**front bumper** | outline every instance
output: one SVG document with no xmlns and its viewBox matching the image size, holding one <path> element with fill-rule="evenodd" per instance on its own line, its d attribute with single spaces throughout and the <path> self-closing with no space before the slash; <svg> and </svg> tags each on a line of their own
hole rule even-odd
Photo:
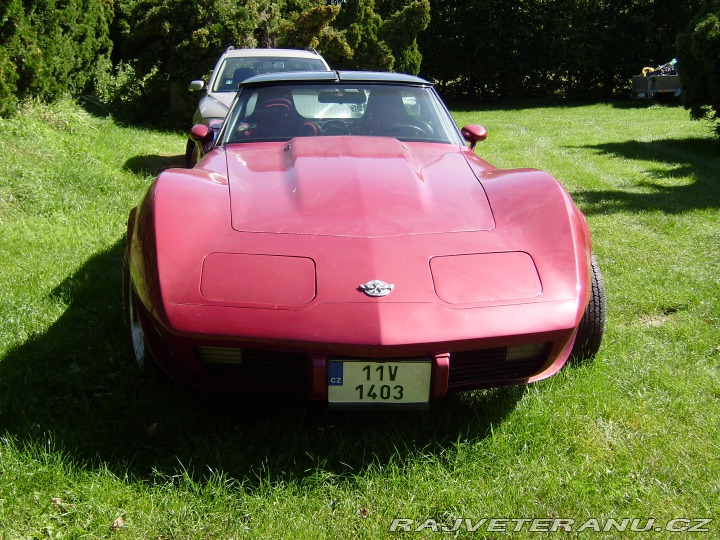
<svg viewBox="0 0 720 540">
<path fill-rule="evenodd" d="M 575 328 L 552 328 L 549 306 L 540 303 L 518 306 L 496 306 L 492 308 L 495 316 L 488 319 L 483 331 L 469 335 L 467 322 L 479 310 L 450 310 L 458 321 L 447 320 L 443 330 L 427 324 L 420 332 L 415 326 L 410 340 L 393 339 L 388 333 L 375 341 L 362 342 L 342 341 L 326 342 L 297 339 L 299 335 L 308 335 L 295 325 L 274 325 L 276 335 L 266 335 L 262 338 L 250 338 L 231 335 L 238 330 L 230 317 L 213 317 L 211 323 L 201 316 L 208 306 L 185 306 L 198 314 L 197 321 L 207 321 L 191 332 L 169 329 L 145 312 L 141 316 L 149 349 L 162 370 L 175 380 L 190 386 L 302 397 L 320 401 L 327 400 L 329 359 L 391 361 L 422 357 L 432 361 L 430 400 L 442 399 L 450 392 L 528 383 L 551 376 L 565 364 L 573 345 Z M 575 302 L 554 302 L 552 308 L 575 313 L 577 309 Z M 518 312 L 515 317 L 500 317 L 505 323 L 490 324 L 505 309 Z M 403 323 L 397 330 L 411 328 L 419 322 L 410 320 Z M 516 354 L 528 345 L 535 346 L 533 354 Z M 338 338 L 353 335 L 340 332 Z M 467 323 L 460 326 L 460 317 Z"/>
</svg>

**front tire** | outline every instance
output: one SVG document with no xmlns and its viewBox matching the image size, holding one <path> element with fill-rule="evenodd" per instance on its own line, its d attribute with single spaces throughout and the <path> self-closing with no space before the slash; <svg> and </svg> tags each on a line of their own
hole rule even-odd
<svg viewBox="0 0 720 540">
<path fill-rule="evenodd" d="M 593 357 L 599 350 L 604 333 L 606 322 L 606 298 L 604 281 L 597 258 L 593 252 L 591 256 L 591 294 L 590 299 L 579 325 L 574 345 L 571 354 L 572 358 L 578 360 Z"/>
<path fill-rule="evenodd" d="M 196 165 L 197 161 L 197 150 L 195 142 L 189 138 L 186 144 L 185 163 L 186 168 L 192 168 Z"/>
<path fill-rule="evenodd" d="M 152 359 L 144 335 L 137 311 L 135 295 L 134 296 L 129 266 L 129 258 L 126 250 L 123 259 L 123 271 L 122 288 L 125 326 L 128 333 L 129 360 L 135 365 L 140 372 L 143 378 L 150 378 L 152 371 Z"/>
</svg>

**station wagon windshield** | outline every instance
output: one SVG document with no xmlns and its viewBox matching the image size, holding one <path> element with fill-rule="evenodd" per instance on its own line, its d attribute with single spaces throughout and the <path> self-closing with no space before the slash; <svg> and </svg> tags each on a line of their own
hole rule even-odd
<svg viewBox="0 0 720 540">
<path fill-rule="evenodd" d="M 218 71 L 219 75 L 215 78 L 213 92 L 237 92 L 239 83 L 252 76 L 273 73 L 297 71 L 326 71 L 327 67 L 321 59 L 298 57 L 299 58 L 281 56 L 277 57 L 263 56 L 246 56 L 242 57 L 227 57 Z"/>
</svg>

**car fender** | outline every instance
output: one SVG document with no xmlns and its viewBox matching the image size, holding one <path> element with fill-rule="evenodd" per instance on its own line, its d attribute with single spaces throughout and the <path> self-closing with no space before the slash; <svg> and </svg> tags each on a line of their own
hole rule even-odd
<svg viewBox="0 0 720 540">
<path fill-rule="evenodd" d="M 498 230 L 504 230 L 514 244 L 536 246 L 533 255 L 541 277 L 550 273 L 574 273 L 574 280 L 577 291 L 578 304 L 576 317 L 579 322 L 589 298 L 590 290 L 590 267 L 591 245 L 588 224 L 586 218 L 573 202 L 565 188 L 548 173 L 534 169 L 500 169 L 489 167 L 480 159 L 475 164 L 469 160 L 486 192 Z"/>
<path fill-rule="evenodd" d="M 149 313 L 154 314 L 157 320 L 166 324 L 167 316 L 164 306 L 164 291 L 183 287 L 199 287 L 199 276 L 194 280 L 186 274 L 184 268 L 177 268 L 178 251 L 190 256 L 206 252 L 201 248 L 212 231 L 227 230 L 229 222 L 229 198 L 226 178 L 217 172 L 201 169 L 168 169 L 154 181 L 141 203 L 130 215 L 128 224 L 129 236 L 128 247 L 130 255 L 132 279 L 139 298 Z M 183 249 L 172 248 L 183 244 Z M 188 266 L 200 268 L 200 264 Z"/>
</svg>

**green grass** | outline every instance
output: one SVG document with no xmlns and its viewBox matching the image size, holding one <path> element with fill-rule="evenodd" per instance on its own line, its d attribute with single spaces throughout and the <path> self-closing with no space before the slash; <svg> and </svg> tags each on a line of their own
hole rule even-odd
<svg viewBox="0 0 720 540">
<path fill-rule="evenodd" d="M 385 414 L 331 413 L 302 401 L 252 399 L 192 391 L 169 384 L 142 385 L 128 365 L 121 319 L 120 272 L 126 217 L 160 169 L 182 163 L 184 136 L 122 127 L 64 102 L 51 107 L 32 106 L 16 119 L 0 120 L 0 453 L 0 538 L 344 538 L 471 537 L 469 531 L 405 533 L 388 531 L 394 517 L 452 525 L 455 519 L 509 518 L 622 519 L 655 519 L 662 527 L 670 518 L 712 518 L 709 537 L 720 536 L 720 144 L 706 125 L 690 121 L 686 112 L 675 107 L 598 105 L 498 110 L 456 110 L 458 123 L 483 123 L 491 135 L 476 151 L 495 165 L 543 168 L 559 178 L 587 215 L 607 286 L 609 313 L 605 342 L 595 360 L 567 367 L 556 376 L 535 385 L 455 395 L 428 412 Z M 676 533 L 635 533 L 639 537 L 674 537 Z M 480 528 L 481 537 L 503 536 Z M 537 537 L 525 528 L 520 537 Z M 584 535 L 602 538 L 614 533 Z"/>
</svg>

